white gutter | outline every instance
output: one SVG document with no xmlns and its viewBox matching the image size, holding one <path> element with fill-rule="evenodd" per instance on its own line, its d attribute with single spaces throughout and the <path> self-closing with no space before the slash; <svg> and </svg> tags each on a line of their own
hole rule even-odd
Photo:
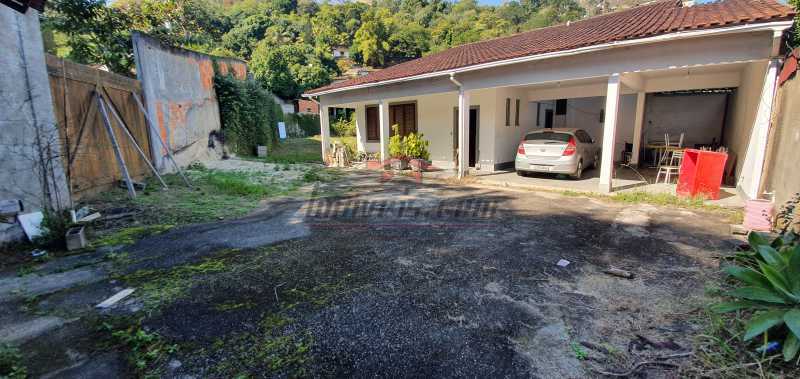
<svg viewBox="0 0 800 379">
<path fill-rule="evenodd" d="M 437 77 L 478 70 L 520 63 L 563 57 L 605 50 L 618 47 L 641 45 L 667 41 L 739 33 L 763 31 L 783 32 L 793 26 L 793 21 L 779 21 L 770 23 L 741 25 L 732 27 L 692 31 L 680 31 L 657 36 L 638 39 L 618 41 L 562 51 L 528 56 L 468 66 L 451 70 L 441 71 L 371 83 L 344 87 L 302 95 L 304 97 L 319 96 L 334 93 L 404 82 Z"/>
</svg>

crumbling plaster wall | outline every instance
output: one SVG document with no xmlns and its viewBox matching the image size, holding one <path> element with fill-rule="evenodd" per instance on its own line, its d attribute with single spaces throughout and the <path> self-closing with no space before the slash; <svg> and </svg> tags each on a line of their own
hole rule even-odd
<svg viewBox="0 0 800 379">
<path fill-rule="evenodd" d="M 148 113 L 158 132 L 151 131 L 152 151 L 154 162 L 159 170 L 166 171 L 172 169 L 166 160 L 166 152 L 157 141 L 161 139 L 167 141 L 179 165 L 185 166 L 195 161 L 205 161 L 219 158 L 221 153 L 219 146 L 215 149 L 209 148 L 209 140 L 211 132 L 220 130 L 221 126 L 217 98 L 214 88 L 214 58 L 204 54 L 163 45 L 158 40 L 140 33 L 133 33 L 133 43 L 137 74 L 141 84 Z M 244 62 L 221 58 L 218 62 L 218 68 L 222 74 L 230 73 L 241 80 L 247 76 L 247 68 Z"/>
<path fill-rule="evenodd" d="M 0 199 L 21 199 L 26 212 L 44 208 L 48 205 L 58 208 L 66 207 L 70 201 L 60 153 L 59 135 L 54 115 L 38 13 L 33 8 L 22 14 L 6 6 L 0 6 L 0 84 Z M 19 231 L 11 231 L 9 224 L 0 223 L 0 243 Z"/>
</svg>

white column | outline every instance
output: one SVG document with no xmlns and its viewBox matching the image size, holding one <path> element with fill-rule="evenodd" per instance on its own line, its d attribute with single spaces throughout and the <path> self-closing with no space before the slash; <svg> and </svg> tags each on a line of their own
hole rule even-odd
<svg viewBox="0 0 800 379">
<path fill-rule="evenodd" d="M 323 162 L 326 164 L 329 163 L 326 161 L 330 145 L 330 125 L 329 118 L 328 107 L 321 104 L 320 105 L 319 109 L 320 113 L 320 123 L 321 149 Z"/>
<path fill-rule="evenodd" d="M 642 132 L 644 120 L 645 109 L 646 93 L 642 91 L 637 93 L 636 111 L 635 116 L 632 154 L 630 164 L 633 166 L 638 166 L 639 162 L 639 153 L 641 149 L 642 136 Z"/>
<path fill-rule="evenodd" d="M 620 75 L 616 73 L 610 76 L 608 80 L 606 99 L 604 128 L 603 129 L 603 140 L 599 189 L 603 192 L 611 192 L 612 188 L 612 180 L 614 160 L 614 149 L 616 133 L 619 103 L 620 89 Z"/>
<path fill-rule="evenodd" d="M 749 198 L 754 199 L 758 198 L 760 188 L 763 174 L 767 148 L 772 110 L 776 87 L 777 76 L 780 65 L 779 59 L 771 59 L 764 80 L 755 120 L 751 135 L 751 140 L 748 149 L 745 159 L 743 163 L 741 175 L 738 182 L 741 189 Z"/>
<path fill-rule="evenodd" d="M 366 141 L 367 135 L 366 131 L 366 127 L 365 104 L 357 104 L 355 108 L 356 139 L 356 145 L 357 151 L 362 152 L 366 152 Z"/>
<path fill-rule="evenodd" d="M 463 177 L 468 173 L 469 153 L 468 149 L 469 145 L 469 108 L 470 106 L 469 93 L 463 89 L 459 90 L 458 107 L 458 152 L 457 173 L 458 179 Z"/>
<path fill-rule="evenodd" d="M 381 160 L 384 164 L 388 164 L 389 154 L 388 147 L 390 134 L 389 115 L 389 105 L 387 100 L 381 100 L 379 104 L 379 120 L 380 140 L 380 144 Z"/>
</svg>

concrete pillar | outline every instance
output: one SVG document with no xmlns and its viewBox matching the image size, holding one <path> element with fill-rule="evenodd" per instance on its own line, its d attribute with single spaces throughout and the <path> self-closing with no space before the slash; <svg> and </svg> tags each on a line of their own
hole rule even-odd
<svg viewBox="0 0 800 379">
<path fill-rule="evenodd" d="M 385 100 L 381 100 L 379 104 L 379 121 L 380 141 L 380 145 L 381 161 L 385 164 L 387 164 L 389 159 L 389 151 L 388 149 L 390 133 L 389 114 L 389 103 Z"/>
<path fill-rule="evenodd" d="M 320 122 L 321 150 L 323 162 L 328 163 L 327 159 L 330 146 L 330 131 L 329 110 L 328 106 L 320 105 L 319 109 L 320 115 Z"/>
<path fill-rule="evenodd" d="M 744 162 L 741 175 L 739 181 L 739 187 L 749 198 L 754 199 L 758 198 L 762 180 L 769 136 L 770 124 L 772 111 L 776 88 L 777 77 L 780 66 L 780 59 L 772 59 L 769 63 L 763 84 L 754 124 L 751 135 L 751 141 L 750 146 L 754 147 L 752 153 L 752 164 L 748 161 L 751 155 L 751 149 L 749 148 Z"/>
<path fill-rule="evenodd" d="M 608 80 L 606 99 L 604 128 L 603 129 L 603 140 L 599 188 L 601 192 L 611 192 L 612 188 L 612 180 L 614 165 L 614 149 L 617 124 L 620 95 L 620 75 L 616 73 L 610 76 Z"/>
<path fill-rule="evenodd" d="M 366 152 L 366 140 L 367 136 L 366 127 L 365 104 L 357 104 L 355 108 L 356 139 L 356 147 L 358 152 Z"/>
<path fill-rule="evenodd" d="M 457 167 L 458 179 L 463 177 L 468 173 L 469 145 L 469 108 L 470 106 L 469 93 L 463 89 L 459 90 L 458 107 L 458 158 Z"/>
<path fill-rule="evenodd" d="M 630 164 L 633 166 L 638 166 L 639 162 L 639 153 L 641 149 L 642 136 L 642 132 L 644 120 L 645 109 L 646 93 L 642 91 L 637 93 L 637 97 L 634 126 L 633 145 L 632 154 Z"/>
</svg>

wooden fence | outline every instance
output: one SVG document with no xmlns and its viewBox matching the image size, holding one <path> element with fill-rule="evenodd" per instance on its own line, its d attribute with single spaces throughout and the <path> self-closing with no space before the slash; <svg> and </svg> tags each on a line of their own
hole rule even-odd
<svg viewBox="0 0 800 379">
<path fill-rule="evenodd" d="M 133 96 L 141 96 L 141 85 L 137 80 L 61 59 L 48 54 L 47 65 L 55 115 L 59 127 L 65 171 L 68 179 L 72 198 L 76 201 L 116 186 L 122 176 L 110 139 L 103 122 L 95 96 L 95 90 L 105 91 L 107 98 L 113 105 L 139 145 L 146 154 L 151 155 L 150 142 L 144 115 L 139 109 Z M 120 128 L 113 116 L 109 114 L 115 134 L 131 177 L 135 180 L 141 180 L 151 174 L 147 164 L 139 155 L 135 147 Z"/>
</svg>

